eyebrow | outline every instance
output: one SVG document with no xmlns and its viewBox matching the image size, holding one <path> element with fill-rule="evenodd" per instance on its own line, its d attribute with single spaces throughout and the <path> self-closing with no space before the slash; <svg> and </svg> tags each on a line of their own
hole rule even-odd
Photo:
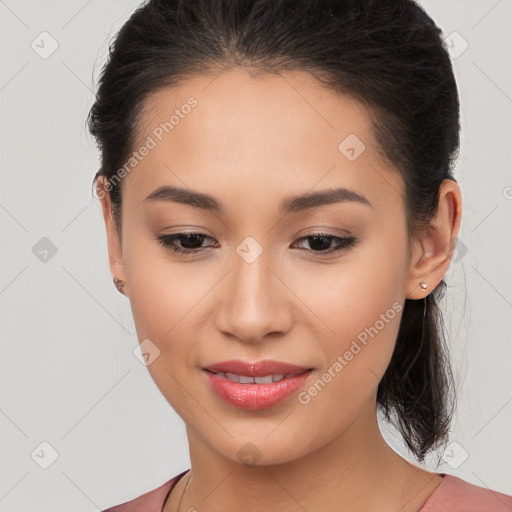
<svg viewBox="0 0 512 512">
<path fill-rule="evenodd" d="M 373 207 L 366 197 L 352 190 L 341 187 L 320 191 L 307 193 L 302 195 L 288 198 L 283 201 L 280 206 L 280 213 L 283 214 L 301 211 L 335 203 L 350 202 L 355 202 Z M 143 202 L 174 202 L 213 212 L 225 214 L 225 207 L 213 197 L 207 194 L 197 192 L 172 186 L 161 186 L 150 194 L 146 198 Z"/>
</svg>

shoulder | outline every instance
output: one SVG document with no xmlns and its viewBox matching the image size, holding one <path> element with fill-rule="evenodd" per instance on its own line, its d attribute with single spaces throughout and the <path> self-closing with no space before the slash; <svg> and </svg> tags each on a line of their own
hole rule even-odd
<svg viewBox="0 0 512 512">
<path fill-rule="evenodd" d="M 157 488 L 129 501 L 107 509 L 101 512 L 140 512 L 142 509 L 145 512 L 161 512 L 164 503 L 168 495 L 180 478 L 186 474 L 189 470 L 186 470 L 172 478 Z"/>
<path fill-rule="evenodd" d="M 479 486 L 470 483 L 460 478 L 448 474 L 444 474 L 444 478 L 441 484 L 427 500 L 421 508 L 419 512 L 510 512 L 512 509 L 512 496 Z"/>
</svg>

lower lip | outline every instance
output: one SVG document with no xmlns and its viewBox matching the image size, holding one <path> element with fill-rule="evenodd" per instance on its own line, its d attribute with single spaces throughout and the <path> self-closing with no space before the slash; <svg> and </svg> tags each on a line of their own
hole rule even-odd
<svg viewBox="0 0 512 512">
<path fill-rule="evenodd" d="M 203 370 L 213 390 L 226 402 L 236 407 L 249 410 L 259 410 L 269 408 L 281 402 L 287 398 L 301 387 L 312 373 L 312 370 L 308 370 L 298 375 L 268 384 L 241 384 L 219 376 L 206 370 Z"/>
</svg>

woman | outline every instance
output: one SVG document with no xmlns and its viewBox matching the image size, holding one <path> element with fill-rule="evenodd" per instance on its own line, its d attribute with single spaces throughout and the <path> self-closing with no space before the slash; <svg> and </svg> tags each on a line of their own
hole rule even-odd
<svg viewBox="0 0 512 512">
<path fill-rule="evenodd" d="M 459 142 L 459 103 L 452 67 L 438 28 L 419 6 L 407 0 L 152 0 L 140 7 L 120 30 L 102 74 L 88 124 L 101 149 L 102 163 L 94 181 L 105 219 L 111 272 L 118 290 L 129 297 L 143 357 L 158 388 L 186 424 L 192 466 L 157 489 L 108 510 L 157 512 L 263 510 L 438 512 L 447 510 L 510 511 L 512 498 L 443 473 L 430 472 L 396 454 L 383 439 L 377 421 L 377 409 L 396 425 L 414 456 L 422 463 L 427 453 L 446 445 L 454 407 L 452 379 L 438 309 L 461 221 L 462 193 L 452 173 Z"/>
</svg>

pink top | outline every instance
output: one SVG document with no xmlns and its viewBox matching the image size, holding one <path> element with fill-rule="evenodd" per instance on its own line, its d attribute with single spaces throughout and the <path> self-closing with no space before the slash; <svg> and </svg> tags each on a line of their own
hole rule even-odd
<svg viewBox="0 0 512 512">
<path fill-rule="evenodd" d="M 452 475 L 440 473 L 438 474 L 443 477 L 443 481 L 428 498 L 418 512 L 512 512 L 512 495 L 504 494 L 472 484 Z M 165 503 L 172 490 L 180 478 L 190 470 L 186 470 L 171 479 L 159 487 L 132 500 L 101 512 L 162 512 Z"/>
</svg>

